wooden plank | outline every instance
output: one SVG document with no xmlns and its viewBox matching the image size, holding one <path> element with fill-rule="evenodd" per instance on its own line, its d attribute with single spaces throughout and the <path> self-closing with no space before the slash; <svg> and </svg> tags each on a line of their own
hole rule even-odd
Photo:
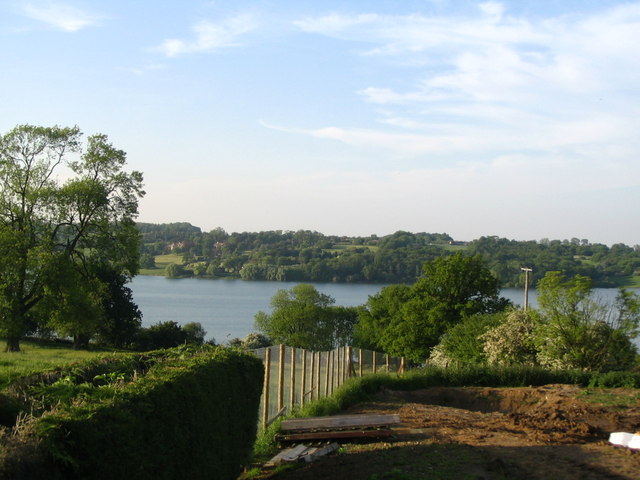
<svg viewBox="0 0 640 480">
<path fill-rule="evenodd" d="M 322 456 L 324 456 L 336 451 L 340 448 L 340 445 L 334 442 L 322 448 L 318 448 L 305 452 L 300 458 L 309 463 Z"/>
<path fill-rule="evenodd" d="M 293 441 L 316 440 L 344 439 L 359 438 L 378 438 L 387 437 L 395 435 L 394 430 L 388 429 L 370 429 L 368 430 L 351 430 L 329 431 L 320 431 L 297 433 L 289 433 L 275 436 L 280 441 Z"/>
<path fill-rule="evenodd" d="M 281 451 L 267 462 L 266 461 L 265 466 L 274 466 L 278 465 L 283 462 L 289 462 L 295 460 L 308 451 L 308 447 L 302 444 Z"/>
<path fill-rule="evenodd" d="M 400 418 L 398 414 L 382 415 L 345 415 L 284 420 L 281 425 L 281 431 L 286 432 L 302 431 L 316 429 L 358 428 L 370 428 L 395 425 L 400 423 Z"/>
<path fill-rule="evenodd" d="M 306 452 L 309 450 L 309 447 L 303 444 L 301 444 L 291 449 L 285 454 L 282 457 L 283 461 L 295 461 Z"/>
</svg>

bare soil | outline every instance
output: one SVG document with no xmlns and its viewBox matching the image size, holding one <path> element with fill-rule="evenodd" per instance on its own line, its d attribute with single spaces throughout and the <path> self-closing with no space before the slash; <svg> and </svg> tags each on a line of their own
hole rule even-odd
<svg viewBox="0 0 640 480">
<path fill-rule="evenodd" d="M 433 388 L 412 392 L 382 391 L 373 402 L 357 405 L 344 413 L 399 413 L 403 424 L 395 436 L 382 442 L 343 443 L 339 453 L 321 459 L 313 463 L 276 474 L 277 479 L 359 479 L 382 480 L 443 479 L 581 479 L 640 479 L 640 452 L 613 446 L 607 441 L 611 432 L 621 431 L 634 433 L 640 431 L 640 391 L 630 389 L 618 389 L 599 392 L 566 385 L 550 385 L 541 387 L 515 388 Z"/>
</svg>

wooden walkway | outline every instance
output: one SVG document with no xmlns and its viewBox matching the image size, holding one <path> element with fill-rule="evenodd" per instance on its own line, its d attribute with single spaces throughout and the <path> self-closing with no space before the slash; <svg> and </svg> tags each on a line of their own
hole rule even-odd
<svg viewBox="0 0 640 480">
<path fill-rule="evenodd" d="M 288 441 L 319 440 L 376 437 L 384 437 L 394 435 L 390 427 L 400 424 L 400 418 L 398 414 L 382 415 L 369 415 L 344 415 L 284 420 L 281 425 L 280 434 L 276 437 L 281 441 Z"/>
</svg>

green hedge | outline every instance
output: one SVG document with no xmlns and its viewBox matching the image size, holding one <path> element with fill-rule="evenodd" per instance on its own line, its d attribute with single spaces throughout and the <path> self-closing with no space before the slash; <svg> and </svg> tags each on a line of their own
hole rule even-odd
<svg viewBox="0 0 640 480">
<path fill-rule="evenodd" d="M 235 479 L 249 458 L 256 433 L 259 402 L 262 388 L 263 370 L 261 361 L 253 356 L 233 350 L 220 348 L 203 348 L 195 353 L 181 348 L 147 362 L 148 370 L 131 382 L 122 382 L 122 374 L 98 377 L 103 386 L 88 382 L 71 384 L 75 397 L 61 406 L 45 412 L 34 421 L 31 436 L 37 438 L 38 461 L 46 463 L 48 478 L 109 479 L 150 479 L 203 478 Z M 39 387 L 58 396 L 65 385 L 59 381 Z M 104 378 L 113 378 L 114 384 L 104 384 Z M 88 380 L 81 373 L 73 379 Z"/>
</svg>

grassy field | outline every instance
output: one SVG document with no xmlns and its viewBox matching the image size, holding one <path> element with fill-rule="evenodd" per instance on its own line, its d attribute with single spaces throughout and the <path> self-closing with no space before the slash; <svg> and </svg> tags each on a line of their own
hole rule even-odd
<svg viewBox="0 0 640 480">
<path fill-rule="evenodd" d="M 183 265 L 183 259 L 182 255 L 178 254 L 166 254 L 164 255 L 159 255 L 155 256 L 155 260 L 156 268 L 150 269 L 140 269 L 140 275 L 165 276 L 165 270 L 166 266 L 172 263 L 179 265 Z"/>
<path fill-rule="evenodd" d="M 35 372 L 85 360 L 106 353 L 113 353 L 112 351 L 98 350 L 75 350 L 69 345 L 63 345 L 51 342 L 44 342 L 24 341 L 20 343 L 22 351 L 9 353 L 5 352 L 0 352 L 0 388 L 4 388 L 8 384 L 15 378 Z"/>
</svg>

